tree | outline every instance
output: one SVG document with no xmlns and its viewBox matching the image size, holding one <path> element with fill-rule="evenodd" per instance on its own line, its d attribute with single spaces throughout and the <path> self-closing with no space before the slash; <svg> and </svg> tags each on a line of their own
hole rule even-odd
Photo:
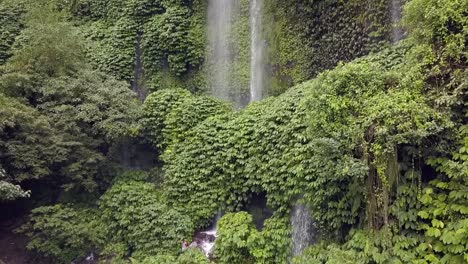
<svg viewBox="0 0 468 264">
<path fill-rule="evenodd" d="M 6 182 L 7 177 L 5 172 L 1 166 L 0 167 L 0 201 L 10 200 L 14 200 L 18 198 L 20 198 L 29 197 L 30 193 L 29 191 L 24 191 L 19 185 L 15 185 L 7 181 Z"/>
<path fill-rule="evenodd" d="M 14 45 L 13 56 L 9 62 L 9 70 L 14 71 L 21 71 L 37 73 L 49 77 L 71 74 L 84 66 L 85 59 L 84 52 L 84 39 L 76 28 L 66 21 L 66 13 L 63 11 L 59 11 L 54 3 L 49 1 L 40 1 L 28 4 L 28 11 L 25 18 L 25 28 L 21 33 Z"/>
<path fill-rule="evenodd" d="M 129 89 L 129 85 L 99 72 L 91 70 L 85 59 L 84 46 L 84 39 L 70 23 L 65 22 L 66 14 L 58 9 L 56 3 L 48 2 L 43 6 L 29 2 L 26 18 L 26 28 L 17 39 L 12 56 L 2 70 L 0 78 L 0 93 L 17 98 L 8 104 L 3 105 L 0 109 L 4 111 L 5 126 L 11 125 L 9 130 L 3 130 L 7 158 L 3 165 L 9 175 L 21 181 L 27 179 L 39 179 L 50 175 L 55 185 L 59 184 L 67 189 L 82 188 L 88 191 L 96 190 L 99 184 L 103 182 L 101 172 L 109 167 L 108 153 L 111 146 L 122 138 L 130 133 L 131 123 L 135 120 L 139 105 L 133 92 Z M 24 140 L 25 144 L 19 144 L 20 141 L 38 133 L 48 133 L 47 135 L 34 137 L 34 140 Z M 17 108 L 10 104 L 20 104 L 27 103 Z"/>
<path fill-rule="evenodd" d="M 0 94 L 0 165 L 12 181 L 16 183 L 20 183 L 26 180 L 41 179 L 52 174 L 52 168 L 66 160 L 67 152 L 66 147 L 63 143 L 63 137 L 53 127 L 50 119 L 40 114 L 39 111 L 20 103 L 18 100 L 6 97 Z"/>
<path fill-rule="evenodd" d="M 50 2 L 39 1 L 39 3 L 28 3 L 27 5 L 24 24 L 25 28 L 16 39 L 11 52 L 12 55 L 4 66 L 0 67 L 0 91 L 10 96 L 23 97 L 31 104 L 35 107 L 40 91 L 40 87 L 46 79 L 62 76 L 72 76 L 80 69 L 86 68 L 84 48 L 84 39 L 74 26 L 65 21 L 65 13 L 60 11 Z"/>
</svg>

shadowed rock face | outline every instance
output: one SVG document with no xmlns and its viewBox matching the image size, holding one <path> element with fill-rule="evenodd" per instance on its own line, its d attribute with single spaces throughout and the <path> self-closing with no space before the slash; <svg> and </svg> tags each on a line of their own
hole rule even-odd
<svg viewBox="0 0 468 264">
<path fill-rule="evenodd" d="M 273 215 L 273 210 L 267 206 L 267 200 L 266 193 L 258 193 L 254 194 L 253 194 L 250 200 L 250 201 L 251 202 L 242 209 L 246 211 L 252 215 L 253 219 L 255 225 L 258 230 L 262 230 L 265 220 L 269 218 Z"/>
<path fill-rule="evenodd" d="M 30 239 L 26 235 L 17 233 L 13 231 L 25 223 L 27 217 L 26 215 L 28 206 L 22 203 L 26 201 L 11 201 L 0 204 L 0 228 L 0 264 L 19 264 L 23 263 L 46 264 L 53 263 L 53 260 L 44 256 L 41 256 L 27 249 L 27 245 Z"/>
<path fill-rule="evenodd" d="M 212 243 L 216 240 L 216 236 L 212 234 L 205 232 L 199 232 L 201 233 L 197 233 L 194 238 L 194 242 L 197 242 L 198 245 L 200 245 L 205 242 Z"/>
</svg>

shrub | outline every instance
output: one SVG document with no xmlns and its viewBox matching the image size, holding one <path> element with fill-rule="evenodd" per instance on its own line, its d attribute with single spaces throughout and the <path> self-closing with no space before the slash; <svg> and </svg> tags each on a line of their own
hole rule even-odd
<svg viewBox="0 0 468 264">
<path fill-rule="evenodd" d="M 93 209 L 75 207 L 59 204 L 54 206 L 40 207 L 32 210 L 30 222 L 21 227 L 20 231 L 26 233 L 31 239 L 27 246 L 28 249 L 37 251 L 47 256 L 53 257 L 60 263 L 69 263 L 78 258 L 84 256 L 93 250 L 97 249 L 105 237 L 107 226 L 102 224 L 97 210 Z"/>
<path fill-rule="evenodd" d="M 154 184 L 132 181 L 128 181 L 114 184 L 101 198 L 99 204 L 103 221 L 108 227 L 107 237 L 110 243 L 121 243 L 125 245 L 128 250 L 133 256 L 146 255 L 171 254 L 176 253 L 180 250 L 180 241 L 192 236 L 194 229 L 193 223 L 189 217 L 178 212 L 176 208 L 169 207 L 163 195 L 155 189 Z"/>
</svg>

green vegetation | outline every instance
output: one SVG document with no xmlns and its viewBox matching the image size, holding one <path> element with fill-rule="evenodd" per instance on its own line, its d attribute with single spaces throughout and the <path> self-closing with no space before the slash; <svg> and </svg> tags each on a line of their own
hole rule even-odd
<svg viewBox="0 0 468 264">
<path fill-rule="evenodd" d="M 207 259 L 205 255 L 198 249 L 189 249 L 177 257 L 169 255 L 160 255 L 146 258 L 142 261 L 134 261 L 135 263 L 142 264 L 206 264 L 211 263 Z"/>
<path fill-rule="evenodd" d="M 402 24 L 406 33 L 406 40 L 392 44 L 390 1 L 317 1 L 295 0 L 288 4 L 278 1 L 265 1 L 265 34 L 268 38 L 271 81 L 268 91 L 271 97 L 237 111 L 232 104 L 209 96 L 207 82 L 216 68 L 206 57 L 206 2 L 174 0 L 73 0 L 2 1 L 0 6 L 0 205 L 10 208 L 26 203 L 25 224 L 16 231 L 29 236 L 29 249 L 58 263 L 77 262 L 92 253 L 104 263 L 166 263 L 189 264 L 214 263 L 369 263 L 468 263 L 468 220 L 467 31 L 466 0 L 409 0 L 405 2 Z M 247 91 L 249 77 L 249 1 L 240 1 L 229 45 L 233 52 L 231 92 Z M 298 256 L 293 256 L 292 208 L 299 201 L 310 210 L 317 231 L 314 243 Z M 224 213 L 218 224 L 218 236 L 212 258 L 208 259 L 197 247 L 182 251 L 181 241 L 191 241 L 195 233 L 209 226 L 220 212 Z M 248 209 L 259 195 L 264 195 L 273 213 L 258 230 Z M 157 158 L 147 166 L 127 160 L 135 157 L 136 145 L 143 146 Z M 140 89 L 150 93 L 143 103 L 139 102 Z"/>
<path fill-rule="evenodd" d="M 63 14 L 50 7 L 41 8 L 32 6 L 25 23 L 28 27 L 17 37 L 18 45 L 12 49 L 12 56 L 2 69 L 0 90 L 2 105 L 1 141 L 2 156 L 1 165 L 15 182 L 20 182 L 37 179 L 48 181 L 51 186 L 61 186 L 67 190 L 83 190 L 91 191 L 99 189 L 99 182 L 103 183 L 102 170 L 108 170 L 110 164 L 107 160 L 108 149 L 122 137 L 129 133 L 132 120 L 136 118 L 138 105 L 127 85 L 92 69 L 86 64 L 82 47 L 84 40 L 72 25 L 61 20 Z M 43 16 L 42 11 L 50 15 Z"/>
<path fill-rule="evenodd" d="M 20 185 L 15 185 L 7 181 L 8 180 L 4 170 L 0 166 L 0 200 L 3 201 L 14 200 L 18 198 L 20 198 L 29 197 L 30 193 L 30 192 L 22 190 Z"/>
<path fill-rule="evenodd" d="M 198 1 L 172 1 L 160 0 L 156 1 L 138 0 L 113 1 L 105 0 L 94 1 L 84 0 L 78 0 L 73 5 L 73 16 L 91 42 L 87 49 L 87 54 L 96 68 L 119 79 L 134 82 L 134 69 L 137 58 L 135 54 L 136 45 L 140 45 L 143 51 L 141 57 L 144 68 L 144 80 L 137 81 L 148 90 L 168 88 L 173 84 L 180 82 L 189 86 L 191 81 L 186 77 L 199 70 L 204 58 L 204 33 L 202 29 L 203 17 Z M 160 75 L 165 71 L 165 76 Z"/>
<path fill-rule="evenodd" d="M 1 24 L 0 29 L 1 35 L 0 42 L 0 65 L 3 65 L 11 56 L 11 48 L 15 41 L 15 38 L 23 28 L 23 24 L 22 21 L 24 13 L 24 6 L 19 3 L 2 2 L 0 9 L 0 20 Z"/>
<path fill-rule="evenodd" d="M 31 213 L 31 218 L 35 220 L 22 227 L 28 234 L 31 239 L 28 245 L 28 249 L 32 249 L 55 258 L 58 262 L 67 263 L 72 261 L 80 256 L 84 256 L 93 249 L 102 240 L 106 226 L 101 226 L 96 216 L 97 210 L 85 208 L 75 208 L 70 206 L 58 204 L 54 206 L 41 207 L 34 209 Z"/>
<path fill-rule="evenodd" d="M 252 216 L 246 212 L 241 212 L 237 213 L 228 213 L 219 221 L 219 234 L 220 238 L 217 241 L 215 255 L 217 256 L 220 263 L 283 263 L 288 257 L 290 244 L 288 240 L 282 238 L 290 236 L 288 229 L 290 224 L 287 219 L 274 216 L 266 221 L 264 225 L 264 229 L 260 232 L 254 227 Z"/>
<path fill-rule="evenodd" d="M 381 0 L 369 2 L 357 0 L 341 1 L 330 0 L 316 1 L 292 0 L 286 6 L 283 1 L 266 1 L 267 17 L 271 18 L 265 33 L 269 39 L 269 43 L 271 62 L 274 66 L 272 70 L 273 78 L 269 93 L 273 95 L 278 95 L 291 86 L 305 81 L 315 77 L 322 71 L 334 68 L 340 62 L 348 62 L 358 57 L 381 50 L 389 45 L 391 41 L 391 33 L 393 26 L 391 20 L 390 1 Z"/>
</svg>

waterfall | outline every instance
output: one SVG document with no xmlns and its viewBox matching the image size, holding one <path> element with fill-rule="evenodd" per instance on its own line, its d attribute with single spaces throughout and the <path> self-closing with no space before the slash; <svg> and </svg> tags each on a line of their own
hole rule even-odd
<svg viewBox="0 0 468 264">
<path fill-rule="evenodd" d="M 144 101 L 146 97 L 146 92 L 143 86 L 144 74 L 143 66 L 141 56 L 142 58 L 142 52 L 141 45 L 142 35 L 143 34 L 139 33 L 137 35 L 137 39 L 135 55 L 134 77 L 133 81 L 132 82 L 132 90 L 137 94 L 138 98 L 142 101 Z"/>
<path fill-rule="evenodd" d="M 229 38 L 231 33 L 232 27 L 233 14 L 236 0 L 209 0 L 208 5 L 208 37 L 210 50 L 209 59 L 214 66 L 210 74 L 212 79 L 211 80 L 212 94 L 219 98 L 232 101 L 229 89 L 230 72 L 229 67 L 232 62 L 231 54 L 229 46 Z"/>
<path fill-rule="evenodd" d="M 250 101 L 252 102 L 260 100 L 263 98 L 264 75 L 264 64 L 265 42 L 262 35 L 263 11 L 263 0 L 251 0 L 250 14 L 251 34 L 251 63 L 250 80 Z"/>
<path fill-rule="evenodd" d="M 293 209 L 291 219 L 292 229 L 293 251 L 293 256 L 300 255 L 303 251 L 306 248 L 314 243 L 314 236 L 315 230 L 313 221 L 310 212 L 304 204 L 298 203 Z"/>
<path fill-rule="evenodd" d="M 404 32 L 400 26 L 398 24 L 400 21 L 402 17 L 402 0 L 391 0 L 390 12 L 392 25 L 391 39 L 392 43 L 396 43 L 404 38 Z"/>
<path fill-rule="evenodd" d="M 207 230 L 196 233 L 194 239 L 194 243 L 191 244 L 195 246 L 201 249 L 200 250 L 205 254 L 206 258 L 207 256 L 210 260 L 213 256 L 213 252 L 216 240 L 218 236 L 218 223 L 221 218 L 223 214 L 220 211 L 216 217 L 214 221 L 212 226 Z"/>
<path fill-rule="evenodd" d="M 237 108 L 241 108 L 249 102 L 261 100 L 264 96 L 265 64 L 265 41 L 262 35 L 263 15 L 263 0 L 250 0 L 250 8 L 238 0 L 208 0 L 208 44 L 207 62 L 212 95 L 222 99 L 234 102 Z M 250 80 L 244 79 L 245 75 L 239 67 L 243 62 L 250 63 Z M 240 30 L 249 30 L 248 28 L 242 28 L 244 19 L 247 22 L 246 27 L 250 24 L 250 39 L 245 39 L 243 34 Z M 242 53 L 239 53 L 239 48 L 247 48 L 250 44 L 250 57 L 244 57 Z M 243 11 L 243 7 L 247 8 L 249 17 L 245 17 Z"/>
</svg>

